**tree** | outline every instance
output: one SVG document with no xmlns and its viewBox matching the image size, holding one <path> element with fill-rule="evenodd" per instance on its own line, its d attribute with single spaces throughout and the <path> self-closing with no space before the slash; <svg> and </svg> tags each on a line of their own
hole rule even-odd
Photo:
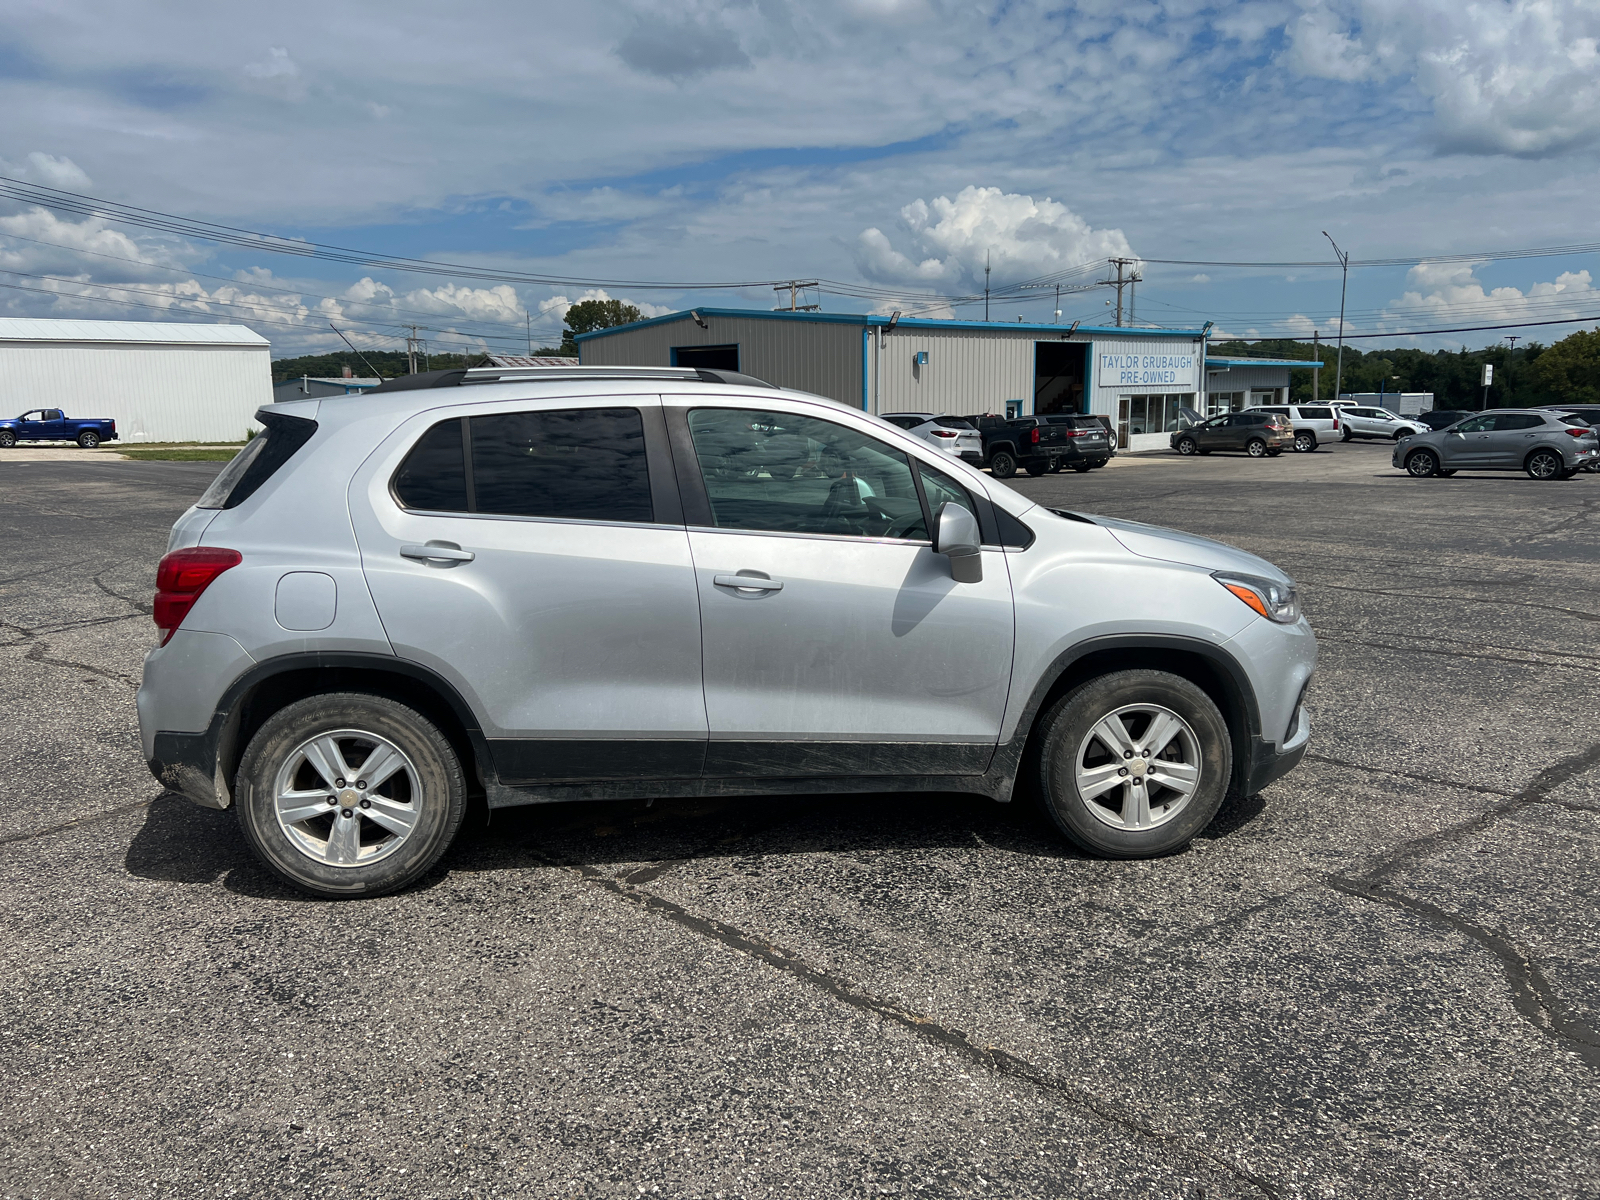
<svg viewBox="0 0 1600 1200">
<path fill-rule="evenodd" d="M 578 352 L 575 340 L 577 335 L 600 329 L 611 328 L 640 320 L 642 315 L 636 306 L 612 299 L 582 301 L 573 305 L 567 310 L 560 353 L 567 356 L 576 356 Z"/>
<path fill-rule="evenodd" d="M 1535 381 L 1561 403 L 1600 403 L 1600 330 L 1576 332 L 1544 349 L 1530 365 L 1529 370 Z"/>
</svg>

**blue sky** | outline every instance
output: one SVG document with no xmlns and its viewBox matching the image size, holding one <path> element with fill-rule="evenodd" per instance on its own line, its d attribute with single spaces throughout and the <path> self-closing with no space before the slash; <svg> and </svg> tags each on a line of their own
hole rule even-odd
<svg viewBox="0 0 1600 1200">
<path fill-rule="evenodd" d="M 1590 0 L 1084 0 L 1074 3 L 859 0 L 555 4 L 283 3 L 262 7 L 0 1 L 0 174 L 200 219 L 381 252 L 586 280 L 686 282 L 825 278 L 825 309 L 980 313 L 949 300 L 980 289 L 986 256 L 997 287 L 1119 254 L 1144 260 L 1136 319 L 1255 336 L 1337 332 L 1338 270 L 1176 266 L 1152 259 L 1333 262 L 1324 228 L 1359 261 L 1589 242 L 1600 170 L 1600 8 Z M 426 325 L 436 347 L 554 341 L 565 306 L 597 288 L 499 285 L 261 254 L 0 201 L 0 314 L 229 320 L 255 325 L 283 355 L 338 345 L 329 318 L 366 346 L 394 346 L 402 323 Z M 1364 333 L 1600 315 L 1600 265 L 1591 254 L 1352 270 L 1347 329 Z M 771 308 L 770 286 L 721 291 L 605 286 L 651 313 L 700 303 Z M 1063 297 L 1063 320 L 1105 318 L 1105 289 Z M 995 306 L 995 319 L 1048 319 L 1053 295 Z M 1483 345 L 1497 333 L 1396 340 L 1396 344 Z M 1511 330 L 1549 341 L 1585 324 Z"/>
</svg>

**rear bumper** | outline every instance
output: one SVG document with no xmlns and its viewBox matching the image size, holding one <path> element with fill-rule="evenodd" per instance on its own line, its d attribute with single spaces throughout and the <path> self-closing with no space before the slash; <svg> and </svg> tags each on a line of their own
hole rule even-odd
<svg viewBox="0 0 1600 1200">
<path fill-rule="evenodd" d="M 980 467 L 984 464 L 985 456 L 981 451 L 963 451 L 958 456 L 965 462 L 976 467 Z"/>
<path fill-rule="evenodd" d="M 231 790 L 226 781 L 220 778 L 217 750 L 221 723 L 216 721 L 211 729 L 200 733 L 157 732 L 154 737 L 154 755 L 147 761 L 151 772 L 163 786 L 204 807 L 225 810 L 231 803 Z"/>
</svg>

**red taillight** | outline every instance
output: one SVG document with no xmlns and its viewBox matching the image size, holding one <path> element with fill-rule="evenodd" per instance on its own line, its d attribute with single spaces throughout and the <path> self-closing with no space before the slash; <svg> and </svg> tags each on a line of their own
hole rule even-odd
<svg viewBox="0 0 1600 1200">
<path fill-rule="evenodd" d="M 153 620 L 162 632 L 161 646 L 168 642 L 200 596 L 219 575 L 242 562 L 241 553 L 231 549 L 208 547 L 192 547 L 171 552 L 163 557 L 158 565 L 157 586 L 153 607 Z"/>
<path fill-rule="evenodd" d="M 1592 428 L 1569 427 L 1565 429 L 1566 433 L 1576 438 L 1581 438 L 1593 432 Z"/>
<path fill-rule="evenodd" d="M 1332 428 L 1336 432 L 1339 428 L 1339 421 L 1335 417 Z"/>
<path fill-rule="evenodd" d="M 939 429 L 931 431 L 935 437 L 944 438 L 958 438 L 957 432 Z"/>
<path fill-rule="evenodd" d="M 1040 430 L 1036 427 L 1031 430 L 1030 438 L 1031 444 L 1038 444 L 1040 441 Z"/>
</svg>

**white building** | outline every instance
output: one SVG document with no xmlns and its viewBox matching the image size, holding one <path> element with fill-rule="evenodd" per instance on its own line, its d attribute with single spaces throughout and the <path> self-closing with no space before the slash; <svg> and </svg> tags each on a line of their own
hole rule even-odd
<svg viewBox="0 0 1600 1200">
<path fill-rule="evenodd" d="M 42 406 L 62 409 L 69 418 L 113 418 L 122 442 L 160 441 L 235 442 L 256 426 L 254 412 L 273 401 L 269 341 L 244 326 L 149 322 L 0 318 L 0 412 L 11 417 Z"/>
<path fill-rule="evenodd" d="M 1321 370 L 1320 361 L 1265 358 L 1207 356 L 1206 360 L 1207 396 L 1205 415 L 1210 416 L 1246 408 L 1289 403 L 1290 371 L 1294 369 Z"/>
<path fill-rule="evenodd" d="M 692 366 L 739 371 L 778 385 L 820 394 L 873 413 L 912 412 L 1025 415 L 1080 412 L 1101 415 L 1118 427 L 1120 445 L 1135 450 L 1165 448 L 1180 407 L 1192 407 L 1203 391 L 1205 329 L 1161 329 L 893 318 L 889 316 L 701 308 L 577 336 L 580 358 L 585 365 Z"/>
</svg>

